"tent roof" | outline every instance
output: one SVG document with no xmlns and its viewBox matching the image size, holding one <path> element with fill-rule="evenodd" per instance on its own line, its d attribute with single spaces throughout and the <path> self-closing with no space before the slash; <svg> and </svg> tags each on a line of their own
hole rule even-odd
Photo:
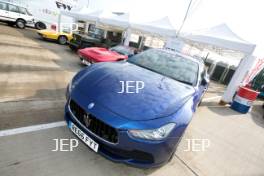
<svg viewBox="0 0 264 176">
<path fill-rule="evenodd" d="M 143 21 L 141 17 L 140 20 L 139 19 L 132 22 L 131 23 L 130 17 L 130 13 L 118 12 L 113 12 L 104 10 L 90 11 L 86 6 L 79 11 L 77 12 L 63 12 L 62 10 L 61 14 L 64 15 L 72 17 L 80 20 L 89 21 L 95 22 L 95 23 L 105 27 L 110 27 L 112 26 L 119 29 L 123 29 L 130 28 L 135 31 L 141 33 L 156 35 L 164 37 L 175 37 L 176 35 L 176 31 L 172 24 L 167 16 L 151 21 Z"/>
<path fill-rule="evenodd" d="M 130 25 L 130 15 L 129 13 L 119 12 L 104 11 L 100 14 L 98 23 L 105 25 L 114 26 L 120 28 L 128 28 Z"/>
<path fill-rule="evenodd" d="M 254 51 L 255 45 L 248 42 L 242 39 L 238 36 L 225 24 L 222 24 L 215 26 L 208 29 L 199 30 L 192 32 L 194 33 L 187 34 L 183 34 L 182 38 L 197 42 L 215 46 L 227 49 L 239 51 L 250 54 Z"/>
<path fill-rule="evenodd" d="M 143 33 L 150 33 L 155 35 L 159 35 L 167 37 L 175 37 L 176 35 L 176 31 L 172 24 L 167 16 L 164 17 L 153 21 L 147 22 L 132 22 L 131 26 L 132 30 L 139 31 Z"/>
<path fill-rule="evenodd" d="M 122 29 L 129 27 L 130 23 L 129 22 L 129 17 L 130 17 L 129 13 L 119 12 L 114 12 L 102 10 L 93 11 L 89 10 L 86 6 L 79 11 L 77 12 L 61 12 L 62 15 L 70 16 L 79 20 L 87 21 L 91 21 L 97 24 L 97 23 L 103 26 L 112 26 Z"/>
<path fill-rule="evenodd" d="M 70 12 L 66 11 L 61 11 L 61 14 L 64 15 L 75 18 L 79 20 L 88 21 L 86 20 L 91 21 L 92 21 L 96 22 L 99 18 L 99 17 L 103 12 L 102 10 L 92 11 L 86 7 L 84 7 L 79 11 L 74 11 Z"/>
</svg>

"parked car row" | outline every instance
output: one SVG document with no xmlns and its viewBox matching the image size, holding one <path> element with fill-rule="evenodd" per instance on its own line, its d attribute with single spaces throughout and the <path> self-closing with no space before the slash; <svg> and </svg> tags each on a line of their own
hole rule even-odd
<svg viewBox="0 0 264 176">
<path fill-rule="evenodd" d="M 100 46 L 104 46 L 101 42 L 101 40 L 97 38 L 86 35 L 80 35 L 76 33 L 72 34 L 67 32 L 58 32 L 55 30 L 38 30 L 37 32 L 39 36 L 43 39 L 48 40 L 57 41 L 59 44 L 64 45 L 68 43 L 70 48 L 74 51 L 77 51 L 81 61 L 84 65 L 90 65 L 97 62 L 109 62 L 120 61 L 125 60 L 137 53 L 137 51 L 135 48 L 127 47 L 120 45 L 118 45 L 109 49 L 104 47 L 98 47 Z"/>
<path fill-rule="evenodd" d="M 54 40 L 61 44 L 69 43 L 70 48 L 77 52 L 82 63 L 88 66 L 77 73 L 67 87 L 66 96 L 67 102 L 65 106 L 65 119 L 70 130 L 91 149 L 111 160 L 128 164 L 139 167 L 156 167 L 165 164 L 173 157 L 177 147 L 201 100 L 208 87 L 209 81 L 206 69 L 202 59 L 190 57 L 177 52 L 163 49 L 149 49 L 138 54 L 135 49 L 129 47 L 118 45 L 110 48 L 100 47 L 100 42 L 93 37 L 87 37 L 65 33 L 60 33 L 43 30 L 37 32 L 42 38 Z M 88 45 L 83 45 L 83 40 Z"/>
</svg>

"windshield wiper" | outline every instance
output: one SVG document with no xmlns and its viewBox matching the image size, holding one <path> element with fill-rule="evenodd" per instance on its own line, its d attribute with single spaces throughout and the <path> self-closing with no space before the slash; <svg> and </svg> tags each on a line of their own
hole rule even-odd
<svg viewBox="0 0 264 176">
<path fill-rule="evenodd" d="M 175 80 L 180 82 L 186 84 L 193 86 L 194 85 L 190 82 L 182 80 L 175 79 Z"/>
<path fill-rule="evenodd" d="M 161 73 L 156 71 L 156 70 L 150 68 L 139 64 L 133 63 L 135 62 L 129 62 L 140 67 L 144 68 L 148 70 L 156 73 L 161 74 Z"/>
</svg>

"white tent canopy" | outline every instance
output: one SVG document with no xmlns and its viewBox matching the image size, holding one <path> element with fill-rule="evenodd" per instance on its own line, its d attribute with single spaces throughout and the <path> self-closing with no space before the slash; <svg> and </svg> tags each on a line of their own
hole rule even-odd
<svg viewBox="0 0 264 176">
<path fill-rule="evenodd" d="M 117 12 L 103 11 L 100 15 L 98 20 L 99 24 L 113 26 L 118 28 L 125 29 L 129 27 L 130 25 L 130 14 L 128 13 L 121 12 Z"/>
<path fill-rule="evenodd" d="M 225 24 L 221 24 L 216 26 L 206 29 L 195 31 L 193 33 L 187 34 L 183 34 L 182 38 L 201 43 L 209 45 L 213 45 L 219 47 L 236 51 L 239 51 L 247 54 L 251 54 L 254 51 L 255 45 L 248 42 L 242 39 L 238 36 Z"/>
<path fill-rule="evenodd" d="M 68 16 L 76 19 L 86 21 L 86 20 L 93 21 L 94 21 L 94 22 L 98 20 L 98 16 L 103 12 L 101 11 L 92 11 L 87 8 L 88 7 L 84 7 L 79 11 L 62 11 L 60 12 L 62 16 L 63 15 Z"/>
<path fill-rule="evenodd" d="M 69 16 L 74 18 L 78 20 L 88 21 L 99 25 L 106 26 L 112 26 L 120 29 L 124 29 L 128 28 L 130 24 L 129 21 L 129 13 L 119 12 L 104 11 L 104 10 L 91 11 L 85 7 L 80 10 L 81 11 L 75 12 L 61 12 L 62 15 Z"/>
<path fill-rule="evenodd" d="M 64 15 L 72 17 L 76 19 L 86 21 L 90 21 L 103 26 L 112 26 L 124 30 L 129 28 L 133 31 L 141 33 L 146 34 L 156 35 L 164 37 L 175 37 L 176 35 L 176 31 L 172 24 L 167 16 L 161 18 L 146 22 L 143 20 L 139 20 L 142 22 L 138 22 L 138 20 L 131 21 L 130 17 L 132 16 L 132 20 L 134 16 L 129 13 L 119 12 L 113 12 L 104 10 L 92 11 L 85 7 L 80 10 L 81 11 L 75 12 L 63 12 L 62 10 L 61 14 Z"/>
<path fill-rule="evenodd" d="M 248 73 L 252 68 L 257 58 L 252 56 L 256 45 L 248 42 L 244 40 L 239 37 L 225 24 L 221 24 L 216 26 L 215 26 L 208 29 L 201 30 L 188 34 L 183 35 L 182 38 L 190 40 L 196 42 L 202 43 L 206 45 L 212 45 L 221 48 L 237 51 L 244 53 L 244 57 L 241 61 L 232 78 L 229 83 L 225 92 L 222 98 L 221 102 L 226 103 L 232 102 L 233 95 L 234 95 L 237 90 L 238 86 L 242 85 L 244 79 Z"/>
<path fill-rule="evenodd" d="M 176 37 L 176 31 L 172 24 L 167 16 L 164 17 L 159 19 L 158 19 L 154 21 L 146 22 L 142 22 L 136 23 L 138 22 L 133 22 L 131 23 L 131 27 L 132 31 L 140 32 L 141 33 L 145 33 L 149 34 L 162 36 L 165 37 Z"/>
</svg>

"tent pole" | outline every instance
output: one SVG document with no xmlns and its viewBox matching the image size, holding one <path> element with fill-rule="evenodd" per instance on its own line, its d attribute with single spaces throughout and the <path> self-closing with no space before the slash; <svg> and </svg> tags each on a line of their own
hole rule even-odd
<svg viewBox="0 0 264 176">
<path fill-rule="evenodd" d="M 61 11 L 58 16 L 58 23 L 57 28 L 57 32 L 60 32 L 61 28 Z"/>
<path fill-rule="evenodd" d="M 131 40 L 131 30 L 129 27 L 126 31 L 125 39 L 124 44 L 125 46 L 129 46 L 130 38 Z"/>
<path fill-rule="evenodd" d="M 254 65 L 255 61 L 257 58 L 251 55 L 252 54 L 247 54 L 241 61 L 239 65 L 231 79 L 222 97 L 221 101 L 219 103 L 220 105 L 224 105 L 232 102 L 234 96 L 239 86 L 242 85 L 243 81 Z"/>
<path fill-rule="evenodd" d="M 193 0 L 190 0 L 188 7 L 185 14 L 184 18 L 180 27 L 176 35 L 176 37 L 179 37 L 181 31 L 188 16 L 189 11 Z"/>
</svg>

